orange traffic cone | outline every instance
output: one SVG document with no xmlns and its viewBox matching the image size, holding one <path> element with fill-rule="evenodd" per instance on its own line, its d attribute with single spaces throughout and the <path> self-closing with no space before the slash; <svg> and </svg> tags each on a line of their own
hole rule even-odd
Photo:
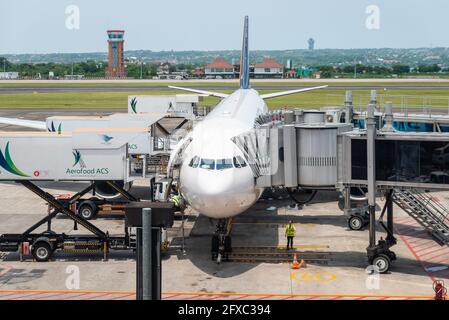
<svg viewBox="0 0 449 320">
<path fill-rule="evenodd" d="M 294 254 L 293 264 L 292 262 L 291 267 L 293 269 L 299 269 L 300 267 L 300 265 L 297 259 L 297 254 Z"/>
</svg>

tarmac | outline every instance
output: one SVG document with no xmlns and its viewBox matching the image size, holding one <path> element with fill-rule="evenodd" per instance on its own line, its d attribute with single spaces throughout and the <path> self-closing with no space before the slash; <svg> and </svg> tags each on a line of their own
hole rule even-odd
<svg viewBox="0 0 449 320">
<path fill-rule="evenodd" d="M 395 208 L 397 222 L 395 226 L 398 243 L 393 249 L 398 257 L 389 274 L 369 275 L 366 270 L 367 265 L 366 250 L 368 239 L 368 231 L 348 231 L 346 218 L 338 208 L 336 193 L 323 191 L 308 205 L 301 209 L 291 208 L 292 201 L 285 197 L 259 201 L 255 206 L 235 219 L 232 230 L 233 246 L 285 246 L 284 227 L 288 220 L 293 220 L 298 230 L 295 245 L 304 248 L 323 248 L 329 260 L 326 264 L 312 263 L 298 270 L 292 270 L 289 263 L 213 262 L 210 256 L 210 242 L 214 227 L 214 222 L 190 210 L 186 211 L 185 232 L 185 252 L 181 251 L 182 237 L 181 221 L 176 221 L 174 226 L 168 233 L 171 244 L 167 252 L 163 255 L 162 280 L 163 299 L 408 299 L 431 299 L 433 295 L 432 280 L 437 279 L 449 280 L 449 248 L 441 247 L 432 241 L 425 231 L 399 209 Z M 0 299 L 62 299 L 133 299 L 135 290 L 135 262 L 133 251 L 112 251 L 108 261 L 103 261 L 100 255 L 70 255 L 63 253 L 56 254 L 50 263 L 38 263 L 29 258 L 23 262 L 19 262 L 17 253 L 4 253 L 0 258 Z M 22 232 L 48 212 L 45 203 L 22 187 L 13 183 L 0 183 L 0 233 Z M 123 219 L 106 217 L 93 221 L 96 225 L 112 234 L 123 233 Z M 40 185 L 53 194 L 72 193 L 84 186 L 78 183 L 41 183 Z M 73 233 L 73 221 L 60 217 L 53 224 L 55 231 Z M 133 192 L 144 195 L 148 187 L 143 183 L 133 188 Z M 73 286 L 73 275 L 79 276 L 79 286 Z M 433 196 L 447 199 L 447 193 L 438 193 Z M 386 236 L 380 229 L 378 236 Z M 79 233 L 85 233 L 80 227 Z"/>
<path fill-rule="evenodd" d="M 289 263 L 247 262 L 225 262 L 218 264 L 211 260 L 210 251 L 211 236 L 215 228 L 214 222 L 191 210 L 187 210 L 184 230 L 186 250 L 182 251 L 182 234 L 181 221 L 175 221 L 174 227 L 168 231 L 170 247 L 163 257 L 162 272 L 163 299 L 334 299 L 433 299 L 433 280 L 442 279 L 449 283 L 449 248 L 437 245 L 420 226 L 400 209 L 395 207 L 395 235 L 399 242 L 393 249 L 399 258 L 394 263 L 390 273 L 381 275 L 370 275 L 366 270 L 367 265 L 366 250 L 368 243 L 368 231 L 349 231 L 346 218 L 337 206 L 338 193 L 323 191 L 309 204 L 298 210 L 290 207 L 292 201 L 285 196 L 272 195 L 272 199 L 260 200 L 257 204 L 234 220 L 232 231 L 233 247 L 242 247 L 285 247 L 284 226 L 289 220 L 293 220 L 297 229 L 295 244 L 302 250 L 320 251 L 328 260 L 324 263 L 310 263 L 298 270 L 292 270 Z M 17 253 L 0 253 L 0 299 L 135 299 L 135 259 L 133 251 L 112 251 L 107 262 L 100 255 L 72 254 L 58 253 L 50 263 L 34 263 L 30 257 L 21 263 Z M 48 213 L 46 203 L 20 185 L 0 182 L 0 233 L 21 233 Z M 19 109 L 0 111 L 0 116 L 42 120 L 51 115 L 103 115 L 122 111 L 116 109 L 97 112 L 91 110 Z M 72 182 L 47 182 L 39 184 L 50 194 L 74 193 L 82 189 L 85 184 Z M 112 234 L 122 234 L 124 221 L 120 218 L 104 217 L 93 221 L 95 225 Z M 60 217 L 52 224 L 56 231 L 68 233 L 87 233 L 86 230 L 73 231 L 73 221 Z M 144 199 L 148 192 L 148 181 L 143 181 L 131 190 Z M 434 193 L 434 197 L 446 202 L 449 197 L 448 193 Z M 13 126 L 0 125 L 0 130 L 18 130 Z M 379 228 L 378 237 L 386 235 Z M 378 199 L 380 207 L 383 199 Z"/>
</svg>

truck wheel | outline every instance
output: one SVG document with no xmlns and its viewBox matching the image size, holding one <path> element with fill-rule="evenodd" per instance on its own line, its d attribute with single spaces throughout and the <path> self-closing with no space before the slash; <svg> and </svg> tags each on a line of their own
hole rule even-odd
<svg viewBox="0 0 449 320">
<path fill-rule="evenodd" d="M 95 210 L 90 205 L 86 204 L 83 205 L 82 204 L 78 210 L 78 215 L 82 217 L 87 220 L 90 220 L 94 218 L 96 214 Z"/>
<path fill-rule="evenodd" d="M 51 257 L 53 252 L 49 244 L 43 241 L 41 241 L 34 244 L 33 243 L 32 254 L 35 260 L 39 262 L 45 262 L 49 261 Z"/>
<path fill-rule="evenodd" d="M 362 218 L 358 216 L 351 216 L 348 221 L 348 225 L 350 229 L 354 231 L 358 231 L 362 230 L 364 226 L 364 222 Z"/>
</svg>

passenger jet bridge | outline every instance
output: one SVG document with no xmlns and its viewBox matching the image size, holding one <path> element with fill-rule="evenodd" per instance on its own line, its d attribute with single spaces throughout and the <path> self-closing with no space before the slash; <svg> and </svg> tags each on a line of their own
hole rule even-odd
<svg viewBox="0 0 449 320">
<path fill-rule="evenodd" d="M 378 267 L 380 272 L 387 272 L 397 256 L 389 249 L 396 244 L 393 227 L 393 202 L 423 226 L 440 245 L 449 245 L 449 210 L 435 201 L 425 190 L 449 190 L 449 134 L 434 132 L 402 132 L 395 129 L 395 116 L 387 105 L 387 112 L 381 116 L 384 124 L 380 129 L 376 129 L 376 121 L 373 110 L 371 125 L 367 116 L 366 123 L 367 129 L 354 128 L 353 118 L 345 117 L 339 122 L 329 122 L 329 117 L 326 111 L 302 110 L 275 112 L 260 117 L 253 130 L 233 138 L 233 141 L 243 153 L 253 172 L 258 187 L 283 187 L 289 190 L 297 189 L 316 190 L 335 190 L 342 193 L 342 209 L 348 216 L 349 227 L 354 230 L 361 230 L 367 223 L 370 227 L 370 244 L 367 250 L 369 263 Z M 388 234 L 387 238 L 376 243 L 375 226 L 377 224 L 375 212 L 369 213 L 368 189 L 371 183 L 374 187 L 375 196 L 385 196 L 386 200 L 378 222 Z M 370 130 L 373 130 L 372 140 L 368 139 Z M 373 169 L 374 182 L 369 176 Z M 382 221 L 386 213 L 387 219 L 386 224 Z"/>
</svg>

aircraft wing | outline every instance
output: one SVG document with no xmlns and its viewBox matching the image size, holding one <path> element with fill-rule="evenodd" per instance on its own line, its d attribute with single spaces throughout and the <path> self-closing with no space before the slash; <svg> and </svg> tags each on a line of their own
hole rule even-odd
<svg viewBox="0 0 449 320">
<path fill-rule="evenodd" d="M 169 88 L 186 91 L 196 93 L 205 95 L 210 96 L 221 98 L 225 98 L 229 96 L 228 94 L 214 92 L 201 90 L 189 88 L 177 87 L 173 86 L 169 86 Z"/>
<path fill-rule="evenodd" d="M 265 94 L 261 95 L 261 98 L 265 100 L 265 99 L 269 99 L 279 97 L 288 95 L 301 93 L 319 89 L 327 88 L 328 87 L 326 84 L 325 86 L 321 86 L 308 88 L 299 89 L 287 91 L 270 93 L 271 94 Z"/>
<path fill-rule="evenodd" d="M 0 117 L 0 124 L 12 125 L 24 127 L 47 131 L 46 123 L 43 121 L 26 120 L 24 119 L 8 118 Z"/>
</svg>

